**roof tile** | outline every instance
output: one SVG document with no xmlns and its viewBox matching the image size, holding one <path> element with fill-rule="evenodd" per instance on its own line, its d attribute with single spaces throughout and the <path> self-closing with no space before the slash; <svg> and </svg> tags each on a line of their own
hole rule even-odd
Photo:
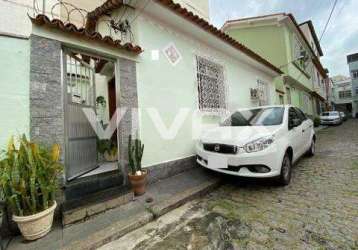
<svg viewBox="0 0 358 250">
<path fill-rule="evenodd" d="M 81 36 L 90 40 L 94 40 L 120 49 L 125 49 L 136 54 L 140 54 L 143 51 L 141 47 L 128 43 L 122 44 L 120 40 L 115 40 L 108 36 L 103 37 L 100 33 L 96 32 L 90 32 L 84 28 L 77 28 L 75 24 L 69 23 L 65 24 L 60 19 L 54 19 L 50 20 L 46 15 L 39 14 L 35 18 L 31 17 L 30 18 L 33 24 L 40 26 L 46 26 L 50 28 L 57 29 L 74 35 Z"/>
</svg>

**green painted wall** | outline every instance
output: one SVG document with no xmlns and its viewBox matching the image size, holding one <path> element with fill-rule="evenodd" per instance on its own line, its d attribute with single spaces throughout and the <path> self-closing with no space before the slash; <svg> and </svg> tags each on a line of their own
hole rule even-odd
<svg viewBox="0 0 358 250">
<path fill-rule="evenodd" d="M 298 81 L 302 84 L 307 88 L 311 90 L 313 90 L 313 84 L 311 76 L 312 71 L 310 73 L 308 68 L 305 73 L 304 75 L 293 63 L 291 63 L 287 65 L 287 68 L 285 68 L 285 72 L 292 77 Z M 290 47 L 288 48 L 291 52 L 290 62 L 294 60 L 293 49 L 292 47 L 294 43 L 295 38 L 293 37 L 298 36 L 292 32 L 288 32 L 289 36 L 289 42 L 285 44 Z M 311 60 L 308 66 L 311 67 L 315 67 L 312 62 Z M 307 53 L 309 53 L 308 50 Z"/>
<path fill-rule="evenodd" d="M 140 135 L 146 147 L 143 158 L 143 166 L 149 166 L 164 162 L 195 155 L 195 142 L 192 137 L 192 122 L 197 116 L 192 117 L 192 113 L 186 118 L 176 137 L 168 140 L 161 137 L 146 110 L 149 107 L 157 109 L 164 123 L 168 127 L 172 124 L 178 111 L 182 108 L 187 108 L 192 111 L 198 108 L 198 99 L 195 55 L 205 56 L 223 65 L 225 70 L 225 75 L 228 97 L 228 107 L 235 108 L 257 106 L 259 103 L 250 101 L 250 88 L 257 87 L 257 79 L 259 78 L 271 83 L 273 79 L 262 72 L 239 61 L 235 60 L 233 56 L 224 54 L 207 45 L 202 41 L 197 41 L 190 37 L 153 19 L 140 21 L 138 32 L 139 42 L 145 49 L 137 66 L 138 95 L 139 107 L 145 111 L 141 113 L 140 124 Z M 171 65 L 162 51 L 170 43 L 174 43 L 183 58 L 176 66 Z M 271 103 L 274 103 L 275 92 L 274 85 L 270 83 L 270 95 Z M 202 122 L 217 124 L 218 118 L 214 117 L 208 117 Z M 159 60 L 152 59 L 152 51 L 155 55 L 159 51 Z"/>
<path fill-rule="evenodd" d="M 289 28 L 283 25 L 279 26 L 275 25 L 255 26 L 251 26 L 236 28 L 232 27 L 225 32 L 231 36 L 262 56 L 272 63 L 277 67 L 280 67 L 283 72 L 302 84 L 306 88 L 313 90 L 313 86 L 311 77 L 308 77 L 299 70 L 296 66 L 291 63 L 294 58 L 293 52 L 294 34 Z M 302 92 L 306 92 L 303 89 L 293 88 L 291 90 L 291 103 L 300 108 L 309 114 L 313 114 L 312 108 L 307 108 L 307 106 L 312 106 L 312 102 L 308 105 L 304 106 L 302 102 Z M 282 76 L 275 79 L 275 85 L 277 89 L 284 90 L 284 84 Z M 279 95 L 277 92 L 276 97 L 276 103 L 279 103 Z M 287 103 L 287 96 L 285 100 Z M 305 93 L 311 95 L 307 92 Z"/>
<path fill-rule="evenodd" d="M 228 34 L 263 57 L 268 60 L 275 65 L 279 67 L 283 65 L 287 64 L 288 60 L 287 56 L 287 52 L 285 49 L 285 42 L 286 44 L 285 35 L 285 30 L 281 27 L 275 26 L 252 27 L 243 28 L 239 29 L 229 29 L 227 32 Z M 280 76 L 275 81 L 276 88 L 280 90 L 284 90 L 283 86 L 283 82 Z"/>
<path fill-rule="evenodd" d="M 248 47 L 265 58 L 270 60 L 270 62 L 277 66 L 283 65 L 288 62 L 285 47 L 284 29 L 282 27 L 274 26 L 262 26 L 262 27 L 235 29 L 231 29 L 227 31 L 228 34 Z"/>
<path fill-rule="evenodd" d="M 28 40 L 0 36 L 0 74 L 1 78 L 0 83 L 0 113 L 1 117 L 0 124 L 0 149 L 4 149 L 10 136 L 24 133 L 28 135 L 29 133 L 29 76 L 30 46 Z"/>
</svg>

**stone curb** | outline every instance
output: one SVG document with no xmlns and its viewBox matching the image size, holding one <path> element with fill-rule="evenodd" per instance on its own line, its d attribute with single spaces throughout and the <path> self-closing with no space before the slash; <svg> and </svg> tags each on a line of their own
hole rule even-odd
<svg viewBox="0 0 358 250">
<path fill-rule="evenodd" d="M 167 213 L 172 210 L 173 210 L 186 203 L 198 197 L 202 196 L 206 194 L 220 185 L 220 181 L 218 179 L 214 179 L 206 182 L 196 187 L 186 190 L 186 191 L 174 196 L 171 198 L 167 200 L 163 201 L 158 204 L 151 206 L 148 208 L 155 218 L 157 218 Z"/>
<path fill-rule="evenodd" d="M 88 236 L 87 238 L 73 243 L 63 249 L 69 250 L 86 249 L 96 249 L 110 242 L 118 239 L 126 234 L 139 228 L 161 216 L 182 205 L 189 201 L 206 194 L 214 189 L 220 185 L 220 179 L 213 179 L 179 194 L 172 197 L 171 199 L 160 202 L 157 204 L 147 207 L 146 211 L 141 212 L 140 214 L 134 217 L 131 217 L 125 220 L 115 223 L 109 227 L 97 232 L 93 235 Z"/>
<path fill-rule="evenodd" d="M 65 226 L 69 226 L 72 224 L 77 223 L 94 216 L 98 214 L 106 211 L 120 206 L 128 203 L 133 200 L 134 196 L 133 192 L 129 192 L 127 193 L 122 195 L 115 198 L 104 201 L 100 203 L 95 204 L 81 207 L 68 211 L 63 212 L 62 224 Z"/>
<path fill-rule="evenodd" d="M 73 243 L 70 245 L 62 249 L 69 250 L 80 250 L 78 249 L 89 250 L 96 249 L 110 242 L 118 239 L 128 233 L 148 223 L 153 220 L 154 216 L 150 213 L 145 211 L 133 218 L 129 218 L 126 220 L 115 223 L 109 227 L 100 231 L 99 231 L 94 234 L 89 236 L 85 239 Z"/>
</svg>

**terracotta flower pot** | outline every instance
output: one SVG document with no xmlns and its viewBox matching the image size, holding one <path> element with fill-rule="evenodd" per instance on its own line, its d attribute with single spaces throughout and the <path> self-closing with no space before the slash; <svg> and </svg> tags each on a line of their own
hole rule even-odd
<svg viewBox="0 0 358 250">
<path fill-rule="evenodd" d="M 49 208 L 39 213 L 33 215 L 25 216 L 17 216 L 13 215 L 13 220 L 17 223 L 20 230 L 23 236 L 26 240 L 35 240 L 40 238 L 44 236 L 50 231 L 52 226 L 55 208 L 56 208 L 57 204 L 55 201 L 54 204 Z"/>
<path fill-rule="evenodd" d="M 147 170 L 142 170 L 142 175 L 136 175 L 128 174 L 131 185 L 135 195 L 138 196 L 143 195 L 146 191 L 146 184 Z"/>
</svg>

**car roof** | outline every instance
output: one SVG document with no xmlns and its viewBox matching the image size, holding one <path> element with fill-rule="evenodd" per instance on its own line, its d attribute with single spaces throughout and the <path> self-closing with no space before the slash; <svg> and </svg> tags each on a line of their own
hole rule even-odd
<svg viewBox="0 0 358 250">
<path fill-rule="evenodd" d="M 279 105 L 272 105 L 260 106 L 256 108 L 272 108 L 277 107 L 288 108 L 292 107 L 297 108 L 299 108 L 295 106 L 290 104 L 283 104 Z"/>
</svg>

